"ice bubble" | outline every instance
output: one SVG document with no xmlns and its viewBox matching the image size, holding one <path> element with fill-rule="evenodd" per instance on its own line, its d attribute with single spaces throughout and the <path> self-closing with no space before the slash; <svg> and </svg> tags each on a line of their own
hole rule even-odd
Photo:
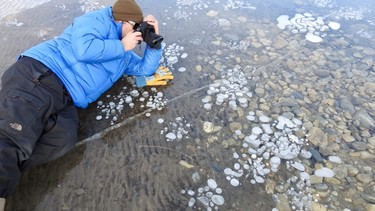
<svg viewBox="0 0 375 211">
<path fill-rule="evenodd" d="M 96 117 L 96 120 L 101 120 L 103 117 L 99 115 L 99 116 Z"/>
<path fill-rule="evenodd" d="M 215 191 L 217 194 L 221 194 L 222 193 L 222 189 L 220 188 L 216 188 Z"/>
<path fill-rule="evenodd" d="M 244 174 L 242 173 L 236 172 L 229 168 L 225 168 L 224 171 L 225 174 L 229 176 L 240 177 Z"/>
<path fill-rule="evenodd" d="M 212 192 L 207 192 L 205 195 L 210 198 L 214 195 Z"/>
<path fill-rule="evenodd" d="M 328 25 L 331 29 L 336 30 L 340 29 L 340 25 L 341 26 L 339 23 L 335 22 L 329 22 Z"/>
<path fill-rule="evenodd" d="M 252 129 L 252 133 L 256 135 L 258 135 L 262 133 L 263 132 L 261 128 L 257 127 L 255 127 Z"/>
<path fill-rule="evenodd" d="M 190 198 L 190 199 L 188 203 L 188 207 L 193 207 L 196 201 L 195 198 Z"/>
<path fill-rule="evenodd" d="M 266 123 L 270 121 L 270 118 L 266 116 L 260 116 L 259 119 L 261 122 Z"/>
<path fill-rule="evenodd" d="M 249 146 L 248 153 L 248 154 L 252 155 L 254 154 L 256 155 L 250 158 L 255 159 L 256 159 L 256 157 L 257 151 L 254 149 L 250 147 Z"/>
<path fill-rule="evenodd" d="M 300 153 L 301 156 L 306 159 L 310 159 L 312 155 L 311 152 L 308 151 L 304 149 L 302 149 Z"/>
<path fill-rule="evenodd" d="M 223 205 L 225 201 L 223 197 L 220 195 L 213 195 L 211 198 L 213 203 L 217 205 Z"/>
<path fill-rule="evenodd" d="M 281 149 L 279 153 L 278 154 L 279 157 L 283 159 L 289 160 L 294 158 L 298 156 L 298 154 L 296 153 L 294 148 L 284 148 L 286 149 Z"/>
<path fill-rule="evenodd" d="M 292 120 L 294 124 L 300 126 L 298 125 L 302 125 L 302 121 L 298 119 L 295 118 Z"/>
<path fill-rule="evenodd" d="M 214 16 L 218 15 L 219 12 L 218 11 L 210 10 L 206 15 L 210 17 L 214 17 Z"/>
<path fill-rule="evenodd" d="M 177 138 L 175 134 L 171 132 L 167 134 L 166 137 L 168 139 L 173 140 Z"/>
<path fill-rule="evenodd" d="M 162 98 L 164 96 L 163 92 L 157 92 L 157 96 L 158 98 Z"/>
<path fill-rule="evenodd" d="M 239 181 L 237 179 L 233 178 L 230 180 L 230 184 L 235 187 L 237 187 L 239 185 Z"/>
<path fill-rule="evenodd" d="M 185 67 L 181 67 L 177 70 L 180 72 L 185 72 L 187 69 Z"/>
<path fill-rule="evenodd" d="M 183 59 L 187 58 L 188 54 L 187 53 L 183 53 L 181 56 L 182 60 Z"/>
<path fill-rule="evenodd" d="M 145 113 L 146 117 L 150 117 L 151 115 L 151 113 L 146 113 L 146 115 Z"/>
<path fill-rule="evenodd" d="M 241 166 L 240 165 L 239 163 L 235 163 L 234 165 L 234 169 L 239 170 Z"/>
<path fill-rule="evenodd" d="M 109 105 L 111 109 L 114 109 L 116 106 L 117 105 L 113 102 L 110 102 Z"/>
<path fill-rule="evenodd" d="M 241 130 L 236 130 L 235 133 L 235 135 L 240 136 L 242 134 Z"/>
<path fill-rule="evenodd" d="M 204 206 L 208 207 L 209 205 L 209 201 L 208 197 L 204 196 L 199 197 L 197 198 L 199 202 L 200 201 Z"/>
<path fill-rule="evenodd" d="M 178 62 L 178 58 L 175 56 L 170 56 L 172 57 L 168 57 L 167 60 L 169 64 L 174 64 Z"/>
<path fill-rule="evenodd" d="M 323 39 L 321 37 L 311 33 L 307 33 L 305 36 L 306 40 L 307 40 L 313 43 L 319 43 L 323 41 Z"/>
<path fill-rule="evenodd" d="M 255 175 L 254 178 L 255 179 L 257 183 L 264 183 L 265 181 L 262 177 Z"/>
<path fill-rule="evenodd" d="M 249 115 L 245 117 L 250 121 L 254 121 L 255 120 L 255 116 Z"/>
<path fill-rule="evenodd" d="M 211 102 L 212 98 L 211 96 L 205 96 L 202 100 L 203 103 L 207 103 Z"/>
<path fill-rule="evenodd" d="M 160 118 L 159 120 L 158 118 L 158 123 L 160 124 L 164 123 L 164 120 Z"/>
<path fill-rule="evenodd" d="M 226 175 L 231 175 L 232 174 L 232 170 L 230 168 L 226 168 L 225 167 L 224 172 Z"/>
<path fill-rule="evenodd" d="M 238 99 L 238 100 L 241 105 L 242 107 L 242 105 L 246 105 L 246 107 L 248 102 L 246 98 L 242 97 Z"/>
<path fill-rule="evenodd" d="M 300 171 L 305 171 L 305 168 L 303 164 L 299 162 L 296 162 L 291 165 L 292 166 L 296 169 Z"/>
<path fill-rule="evenodd" d="M 188 190 L 187 194 L 188 192 L 188 195 L 194 196 L 192 195 L 195 195 L 195 192 L 192 190 Z"/>
<path fill-rule="evenodd" d="M 218 185 L 217 185 L 216 181 L 212 179 L 208 179 L 207 183 L 210 188 L 213 189 L 217 188 Z"/>
<path fill-rule="evenodd" d="M 261 139 L 262 141 L 267 142 L 272 138 L 267 134 L 262 134 Z"/>
<path fill-rule="evenodd" d="M 306 172 L 301 172 L 300 174 L 300 178 L 303 180 L 309 180 L 310 179 L 310 175 Z"/>
<path fill-rule="evenodd" d="M 263 124 L 261 125 L 263 129 L 263 131 L 267 134 L 272 134 L 273 132 L 271 128 L 270 124 Z"/>
<path fill-rule="evenodd" d="M 238 102 L 240 102 L 240 105 L 245 108 L 247 107 L 247 99 L 243 97 L 242 97 L 238 99 Z"/>
<path fill-rule="evenodd" d="M 130 93 L 131 96 L 134 97 L 138 97 L 139 95 L 139 91 L 137 90 L 132 90 Z"/>
<path fill-rule="evenodd" d="M 278 167 L 280 165 L 281 161 L 282 160 L 278 157 L 275 156 L 271 158 L 270 161 L 271 166 L 276 167 Z"/>
<path fill-rule="evenodd" d="M 250 146 L 254 148 L 258 148 L 261 143 L 260 140 L 256 139 L 255 140 L 251 139 L 248 140 L 250 141 L 246 140 L 249 144 Z"/>
<path fill-rule="evenodd" d="M 294 29 L 290 31 L 294 34 L 300 33 L 299 32 L 299 30 L 298 29 Z"/>
<path fill-rule="evenodd" d="M 237 110 L 237 106 L 236 101 L 232 100 L 230 102 L 229 100 L 229 105 L 233 110 Z"/>
<path fill-rule="evenodd" d="M 324 167 L 323 168 L 315 170 L 314 174 L 319 177 L 325 177 L 330 178 L 334 176 L 334 172 L 331 169 Z"/>
<path fill-rule="evenodd" d="M 322 31 L 326 31 L 329 30 L 329 26 L 325 25 L 321 27 L 320 30 L 320 31 L 324 32 Z"/>
<path fill-rule="evenodd" d="M 262 155 L 264 159 L 268 160 L 270 156 L 270 153 L 268 152 L 264 152 L 266 153 L 262 153 L 264 154 Z"/>
<path fill-rule="evenodd" d="M 287 26 L 292 25 L 289 19 L 289 16 L 285 15 L 282 15 L 277 18 L 278 23 L 277 26 L 281 29 L 285 29 L 286 27 Z"/>
<path fill-rule="evenodd" d="M 144 91 L 142 94 L 142 96 L 146 98 L 149 97 L 149 92 L 148 91 Z"/>
</svg>

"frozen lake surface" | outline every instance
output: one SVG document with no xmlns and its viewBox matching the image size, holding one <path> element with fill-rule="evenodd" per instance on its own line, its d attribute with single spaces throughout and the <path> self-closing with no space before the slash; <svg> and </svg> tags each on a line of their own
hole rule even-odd
<svg viewBox="0 0 375 211">
<path fill-rule="evenodd" d="M 8 199 L 7 208 L 11 210 L 262 210 L 375 210 L 374 154 L 375 146 L 375 41 L 375 3 L 367 1 L 307 0 L 260 1 L 232 0 L 186 0 L 164 1 L 138 0 L 145 14 L 154 14 L 158 19 L 166 45 L 161 63 L 173 70 L 175 78 L 167 87 L 136 89 L 132 78 L 124 76 L 117 84 L 87 109 L 80 111 L 81 122 L 80 139 L 76 149 L 62 158 L 25 172 L 16 193 Z M 19 53 L 31 46 L 56 36 L 77 16 L 113 3 L 113 1 L 53 0 L 36 6 L 37 1 L 30 2 L 27 8 L 20 2 L 12 1 L 15 7 L 2 7 L 1 33 L 0 74 L 12 64 Z M 142 52 L 145 45 L 141 45 L 137 52 Z"/>
</svg>

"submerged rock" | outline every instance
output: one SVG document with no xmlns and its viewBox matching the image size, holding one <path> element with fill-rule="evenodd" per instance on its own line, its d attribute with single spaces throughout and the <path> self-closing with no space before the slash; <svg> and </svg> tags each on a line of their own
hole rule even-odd
<svg viewBox="0 0 375 211">
<path fill-rule="evenodd" d="M 375 130 L 375 120 L 368 114 L 366 110 L 362 109 L 361 109 L 354 115 L 354 119 L 359 121 L 362 127 L 367 128 L 373 130 Z"/>
</svg>

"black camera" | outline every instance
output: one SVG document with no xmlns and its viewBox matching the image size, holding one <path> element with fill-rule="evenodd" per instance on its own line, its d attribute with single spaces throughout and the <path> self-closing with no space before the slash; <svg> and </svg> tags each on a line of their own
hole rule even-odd
<svg viewBox="0 0 375 211">
<path fill-rule="evenodd" d="M 141 32 L 144 43 L 145 41 L 151 48 L 160 49 L 161 47 L 161 42 L 162 42 L 164 38 L 162 36 L 155 34 L 155 30 L 154 27 L 146 22 L 143 22 L 134 26 L 134 30 L 137 32 Z"/>
</svg>

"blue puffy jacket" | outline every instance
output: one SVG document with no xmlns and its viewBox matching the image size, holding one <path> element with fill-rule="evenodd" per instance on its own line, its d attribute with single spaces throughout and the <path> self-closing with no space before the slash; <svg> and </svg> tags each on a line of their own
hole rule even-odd
<svg viewBox="0 0 375 211">
<path fill-rule="evenodd" d="M 147 45 L 142 59 L 132 51 L 125 51 L 121 42 L 122 32 L 122 24 L 115 21 L 112 15 L 112 7 L 106 7 L 106 8 L 88 13 L 75 19 L 71 25 L 67 27 L 59 37 L 42 43 L 33 47 L 21 54 L 38 60 L 51 69 L 62 81 L 77 107 L 85 108 L 90 103 L 96 100 L 103 93 L 113 85 L 123 74 L 138 76 L 145 75 L 152 75 L 156 70 L 160 61 L 162 50 L 151 49 Z"/>
</svg>

